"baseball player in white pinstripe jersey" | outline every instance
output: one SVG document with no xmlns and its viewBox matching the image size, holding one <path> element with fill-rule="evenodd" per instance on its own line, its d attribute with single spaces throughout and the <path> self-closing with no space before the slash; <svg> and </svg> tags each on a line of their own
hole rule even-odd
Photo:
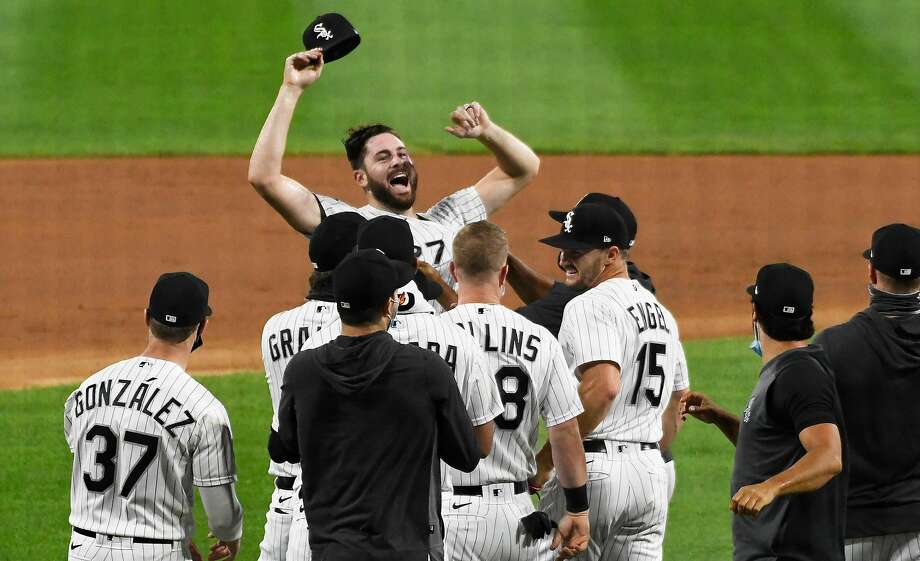
<svg viewBox="0 0 920 561">
<path fill-rule="evenodd" d="M 403 216 L 409 220 L 415 242 L 416 256 L 437 268 L 445 282 L 450 280 L 447 265 L 451 259 L 451 243 L 454 232 L 467 223 L 480 220 L 499 209 L 538 173 L 540 160 L 529 147 L 495 123 L 478 103 L 473 102 L 457 108 L 451 115 L 453 125 L 444 130 L 461 139 L 476 139 L 495 156 L 498 164 L 473 186 L 444 198 L 425 213 L 417 213 L 414 207 L 419 175 L 406 147 L 395 131 L 386 125 L 363 126 L 351 130 L 344 142 L 354 182 L 365 193 L 367 205 L 357 210 L 367 218 L 385 214 Z M 354 208 L 329 197 L 317 196 L 298 182 L 282 174 L 282 162 L 288 130 L 297 103 L 304 90 L 319 78 L 324 68 L 322 53 L 319 49 L 293 54 L 286 59 L 283 83 L 251 156 L 248 179 L 256 190 L 297 231 L 309 236 L 325 215 Z"/>
<path fill-rule="evenodd" d="M 540 241 L 563 250 L 562 264 L 568 274 L 581 274 L 589 289 L 566 304 L 559 339 L 569 365 L 581 380 L 579 391 L 586 411 L 578 418 L 587 457 L 590 498 L 591 541 L 584 559 L 596 560 L 661 559 L 668 500 L 668 480 L 658 443 L 662 438 L 662 415 L 670 402 L 669 415 L 677 415 L 680 392 L 673 392 L 675 375 L 682 356 L 676 322 L 668 310 L 637 281 L 629 280 L 624 250 L 629 240 L 623 219 L 609 206 L 582 202 L 567 214 L 559 234 Z M 562 509 L 558 478 L 553 478 L 546 484 L 540 507 L 554 514 Z M 538 486 L 547 475 L 553 459 L 543 450 L 538 457 L 539 474 L 535 482 Z"/>
<path fill-rule="evenodd" d="M 329 217 L 318 226 L 311 240 L 309 251 L 314 270 L 306 302 L 300 306 L 272 316 L 264 326 L 261 346 L 264 366 L 273 408 L 273 427 L 277 427 L 277 414 L 285 368 L 304 342 L 324 325 L 338 317 L 332 290 L 332 271 L 345 256 L 352 251 L 356 243 L 358 226 L 366 220 L 354 212 L 344 212 Z M 284 561 L 287 554 L 291 524 L 295 512 L 300 512 L 299 500 L 294 499 L 296 478 L 300 473 L 300 464 L 278 463 L 270 460 L 269 473 L 275 477 L 275 487 L 267 514 L 263 540 L 260 545 L 260 561 Z M 298 538 L 307 541 L 305 535 Z"/>
<path fill-rule="evenodd" d="M 454 239 L 454 260 L 450 267 L 459 284 L 459 306 L 441 316 L 470 332 L 483 350 L 489 372 L 495 376 L 505 412 L 495 419 L 496 427 L 491 453 L 470 474 L 448 468 L 454 499 L 441 505 L 445 526 L 445 557 L 449 560 L 482 561 L 523 561 L 555 558 L 552 549 L 559 549 L 563 557 L 585 548 L 588 540 L 587 511 L 565 514 L 553 542 L 524 535 L 521 519 L 535 511 L 528 493 L 527 481 L 536 471 L 534 452 L 538 437 L 540 416 L 545 420 L 560 480 L 565 488 L 584 488 L 586 481 L 585 458 L 576 418 L 583 410 L 577 391 L 577 381 L 568 369 L 560 346 L 550 332 L 500 304 L 507 272 L 507 238 L 499 227 L 485 221 L 465 226 Z"/>
<path fill-rule="evenodd" d="M 434 314 L 434 310 L 423 301 L 408 309 L 401 306 L 388 331 L 395 341 L 423 347 L 436 353 L 445 361 L 454 373 L 460 393 L 472 423 L 484 458 L 488 455 L 492 447 L 494 426 L 493 420 L 504 411 L 494 379 L 485 369 L 485 359 L 475 340 L 454 324 Z M 382 216 L 370 220 L 359 229 L 357 245 L 359 249 L 378 249 L 391 258 L 415 264 L 415 259 L 412 248 L 412 235 L 406 220 L 390 216 Z M 309 551 L 309 545 L 300 529 L 306 526 L 305 516 L 295 515 L 291 531 L 288 559 L 305 559 Z M 316 348 L 337 338 L 341 333 L 341 322 L 337 317 L 302 344 L 301 350 Z M 440 559 L 442 554 L 441 533 L 432 536 L 432 559 Z M 441 491 L 449 490 L 449 482 L 445 473 L 441 470 Z M 404 299 L 405 292 L 399 294 L 400 300 Z"/>
<path fill-rule="evenodd" d="M 194 530 L 194 487 L 198 487 L 212 532 L 220 541 L 211 547 L 213 557 L 236 558 L 242 533 L 242 510 L 235 493 L 236 471 L 229 418 L 221 402 L 185 372 L 190 353 L 200 346 L 210 310 L 207 284 L 189 273 L 170 273 L 162 275 L 153 289 L 147 311 L 148 345 L 141 355 L 111 365 L 89 377 L 65 401 L 64 434 L 74 456 L 72 482 L 70 523 L 73 528 L 68 559 L 72 560 L 131 560 L 178 561 L 201 557 L 191 540 Z"/>
</svg>

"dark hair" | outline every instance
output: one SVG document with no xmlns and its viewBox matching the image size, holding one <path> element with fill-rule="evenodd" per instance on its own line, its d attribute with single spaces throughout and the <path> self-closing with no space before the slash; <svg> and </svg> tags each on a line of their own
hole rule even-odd
<svg viewBox="0 0 920 561">
<path fill-rule="evenodd" d="M 772 339 L 779 341 L 803 341 L 808 340 L 814 335 L 815 330 L 811 315 L 804 318 L 790 319 L 773 316 L 768 314 L 760 309 L 755 302 L 755 306 L 758 320 L 765 333 Z"/>
<path fill-rule="evenodd" d="M 382 310 L 382 301 L 380 305 L 370 308 L 355 310 L 338 307 L 339 315 L 343 324 L 351 326 L 363 326 L 377 322 L 384 314 Z"/>
<path fill-rule="evenodd" d="M 332 293 L 333 289 L 333 281 L 334 271 L 314 271 L 309 278 L 309 293 L 327 292 Z"/>
<path fill-rule="evenodd" d="M 186 341 L 190 336 L 196 332 L 198 324 L 183 327 L 171 326 L 166 325 L 151 317 L 149 319 L 149 325 L 151 333 L 158 339 L 169 343 L 176 344 Z"/>
<path fill-rule="evenodd" d="M 912 279 L 903 279 L 890 276 L 881 272 L 876 269 L 877 274 L 880 282 L 878 284 L 881 288 L 887 292 L 900 295 L 909 294 L 913 294 L 920 291 L 920 277 Z"/>
<path fill-rule="evenodd" d="M 342 139 L 346 150 L 347 158 L 353 170 L 362 168 L 366 143 L 371 138 L 380 134 L 388 133 L 400 138 L 398 134 L 390 127 L 385 124 L 377 124 L 363 125 L 349 129 L 346 133 L 346 138 Z"/>
</svg>

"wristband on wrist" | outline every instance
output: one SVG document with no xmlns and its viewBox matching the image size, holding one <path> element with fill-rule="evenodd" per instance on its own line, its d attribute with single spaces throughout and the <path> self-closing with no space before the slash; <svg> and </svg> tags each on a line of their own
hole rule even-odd
<svg viewBox="0 0 920 561">
<path fill-rule="evenodd" d="M 588 510 L 589 506 L 587 488 L 586 484 L 579 487 L 573 488 L 565 488 L 563 489 L 566 501 L 566 510 L 571 513 L 580 513 Z"/>
</svg>

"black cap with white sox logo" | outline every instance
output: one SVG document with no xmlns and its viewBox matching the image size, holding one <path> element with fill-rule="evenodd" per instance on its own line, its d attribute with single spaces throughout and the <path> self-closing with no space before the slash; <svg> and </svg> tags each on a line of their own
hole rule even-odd
<svg viewBox="0 0 920 561">
<path fill-rule="evenodd" d="M 324 62 L 331 62 L 345 56 L 355 49 L 360 44 L 360 35 L 351 23 L 343 16 L 337 13 L 328 13 L 319 16 L 310 23 L 304 31 L 302 37 L 304 46 L 307 50 L 322 48 Z"/>
<path fill-rule="evenodd" d="M 596 203 L 581 203 L 567 213 L 562 223 L 560 231 L 557 235 L 541 239 L 541 243 L 564 250 L 587 250 L 612 247 L 627 248 L 630 244 L 626 226 L 621 216 L 609 206 Z"/>
<path fill-rule="evenodd" d="M 209 286 L 202 280 L 189 272 L 173 272 L 161 274 L 149 297 L 148 312 L 151 317 L 166 326 L 179 327 L 186 327 L 198 324 L 206 317 L 211 315 L 212 311 L 208 304 Z"/>
<path fill-rule="evenodd" d="M 788 263 L 777 263 L 764 266 L 758 272 L 755 284 L 748 286 L 747 291 L 758 310 L 776 318 L 795 319 L 802 319 L 811 316 L 813 307 L 814 284 L 809 272 Z"/>
<path fill-rule="evenodd" d="M 864 251 L 863 257 L 870 260 L 875 269 L 891 277 L 901 279 L 912 279 L 920 277 L 920 229 L 901 223 L 887 225 L 880 228 L 873 233 L 870 248 Z"/>
</svg>

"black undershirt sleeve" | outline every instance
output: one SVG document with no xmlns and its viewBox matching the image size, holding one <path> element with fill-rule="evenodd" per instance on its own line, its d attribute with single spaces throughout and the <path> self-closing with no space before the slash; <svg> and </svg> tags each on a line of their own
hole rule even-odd
<svg viewBox="0 0 920 561">
<path fill-rule="evenodd" d="M 834 407 L 836 391 L 832 377 L 815 362 L 808 360 L 798 360 L 784 367 L 772 384 L 768 403 L 771 416 L 793 429 L 796 434 L 811 426 L 824 423 L 836 424 L 837 420 Z"/>
</svg>

